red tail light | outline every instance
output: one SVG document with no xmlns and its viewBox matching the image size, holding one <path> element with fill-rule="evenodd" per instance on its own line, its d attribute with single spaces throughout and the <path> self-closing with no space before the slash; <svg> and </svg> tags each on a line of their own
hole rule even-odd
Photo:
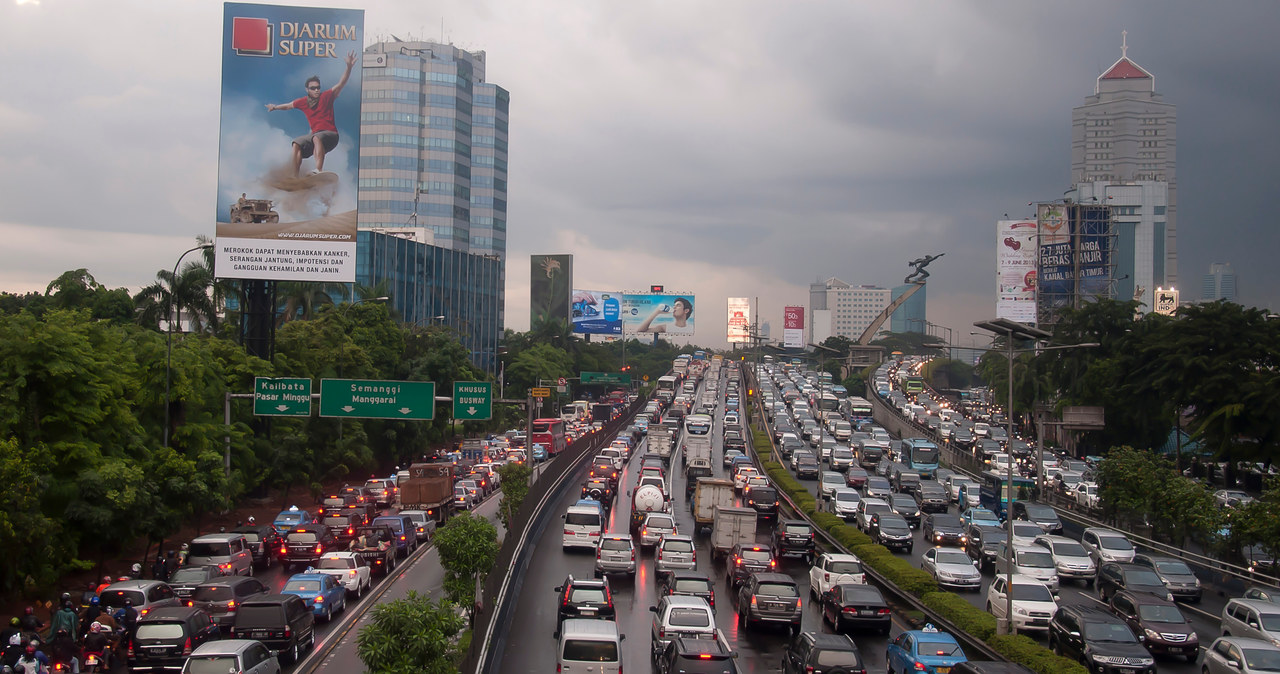
<svg viewBox="0 0 1280 674">
<path fill-rule="evenodd" d="M 192 645 L 191 638 L 187 637 L 184 643 L 183 651 L 182 655 L 186 656 L 190 655 L 192 651 Z"/>
<path fill-rule="evenodd" d="M 324 547 L 320 544 L 318 544 L 315 549 L 315 553 L 317 554 L 321 554 Z"/>
<path fill-rule="evenodd" d="M 354 528 L 350 527 L 349 527 L 347 531 L 348 536 L 349 535 L 353 535 L 354 533 Z"/>
<path fill-rule="evenodd" d="M 127 657 L 134 657 L 134 645 L 131 639 L 127 647 Z"/>
<path fill-rule="evenodd" d="M 286 545 L 282 545 L 280 549 L 280 554 L 283 555 L 287 553 L 287 547 Z"/>
</svg>

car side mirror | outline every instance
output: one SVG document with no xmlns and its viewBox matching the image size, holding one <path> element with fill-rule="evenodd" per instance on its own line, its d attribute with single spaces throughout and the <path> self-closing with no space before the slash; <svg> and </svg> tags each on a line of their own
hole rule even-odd
<svg viewBox="0 0 1280 674">
<path fill-rule="evenodd" d="M 621 633 L 619 637 L 620 641 L 625 641 L 626 639 L 626 635 Z"/>
<path fill-rule="evenodd" d="M 657 613 L 658 611 L 658 607 L 656 606 L 649 606 L 648 609 L 650 612 Z"/>
<path fill-rule="evenodd" d="M 1253 621 L 1248 621 L 1248 626 L 1252 628 L 1257 629 L 1259 628 L 1259 624 L 1257 622 Z"/>
<path fill-rule="evenodd" d="M 564 586 L 558 586 L 553 589 L 554 592 L 563 592 L 564 590 Z"/>
<path fill-rule="evenodd" d="M 1077 631 L 1072 631 L 1068 633 L 1071 637 L 1075 638 L 1079 638 L 1081 635 L 1081 633 Z"/>
<path fill-rule="evenodd" d="M 1233 660 L 1229 660 L 1225 663 L 1230 667 L 1238 670 L 1241 669 L 1241 665 L 1239 661 Z"/>
</svg>

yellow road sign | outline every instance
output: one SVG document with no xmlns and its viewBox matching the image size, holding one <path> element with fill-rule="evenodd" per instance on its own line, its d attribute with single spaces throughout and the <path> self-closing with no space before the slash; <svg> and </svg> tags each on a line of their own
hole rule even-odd
<svg viewBox="0 0 1280 674">
<path fill-rule="evenodd" d="M 531 395 L 536 398 L 546 398 L 550 397 L 550 388 L 546 387 L 536 387 L 531 389 Z"/>
</svg>

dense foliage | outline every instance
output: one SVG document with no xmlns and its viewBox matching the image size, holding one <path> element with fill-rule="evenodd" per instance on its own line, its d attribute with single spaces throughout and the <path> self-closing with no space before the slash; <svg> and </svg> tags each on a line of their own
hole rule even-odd
<svg viewBox="0 0 1280 674">
<path fill-rule="evenodd" d="M 378 674 L 452 674 L 458 671 L 457 664 L 460 654 L 457 637 L 466 625 L 448 602 L 442 599 L 436 602 L 411 590 L 407 597 L 374 605 L 371 612 L 372 618 L 359 632 L 357 639 L 358 655 L 368 671 Z"/>
</svg>

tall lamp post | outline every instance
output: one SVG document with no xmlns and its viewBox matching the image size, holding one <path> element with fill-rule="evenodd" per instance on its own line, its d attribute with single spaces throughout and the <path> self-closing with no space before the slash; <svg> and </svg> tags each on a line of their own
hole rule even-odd
<svg viewBox="0 0 1280 674">
<path fill-rule="evenodd" d="M 1013 428 L 1013 362 L 1015 353 L 1036 353 L 1052 350 L 1093 347 L 1099 344 L 1093 343 L 1037 347 L 1033 349 L 1014 350 L 1012 342 L 1016 339 L 1032 340 L 1036 342 L 1052 338 L 1052 333 L 1007 319 L 995 319 L 975 322 L 973 326 L 1006 337 L 1005 350 L 1008 364 L 1007 377 L 1008 404 L 1006 410 L 1007 435 L 1011 450 L 1014 437 Z M 1007 497 L 1008 504 L 1005 508 L 1005 524 L 1007 533 L 1005 574 L 1006 578 L 1006 596 L 1005 617 L 998 621 L 998 634 L 1010 634 L 1014 632 L 1012 620 L 1013 612 L 1013 587 L 1012 583 L 1013 567 L 1012 563 L 1013 529 L 1012 505 L 1016 499 L 1016 493 L 1013 488 L 1013 452 L 1008 450 L 1004 492 Z M 1036 455 L 1037 475 L 1041 472 L 1042 456 Z"/>
<path fill-rule="evenodd" d="M 380 296 L 371 298 L 362 298 L 346 305 L 340 312 L 345 322 L 346 313 L 353 307 L 364 302 L 383 302 L 388 300 L 389 296 Z M 339 361 L 339 378 L 343 378 L 343 373 L 345 357 L 345 338 L 340 342 Z M 339 418 L 339 438 L 344 437 L 344 419 Z"/>
<path fill-rule="evenodd" d="M 214 244 L 204 244 L 191 248 L 181 254 L 175 263 L 169 282 L 170 284 L 168 300 L 167 331 L 165 394 L 163 444 L 165 448 L 169 448 L 170 427 L 172 342 L 173 326 L 175 322 L 180 323 L 180 306 L 174 300 L 177 270 L 183 258 L 188 254 L 194 251 L 212 249 Z M 174 319 L 175 311 L 178 318 Z"/>
</svg>

